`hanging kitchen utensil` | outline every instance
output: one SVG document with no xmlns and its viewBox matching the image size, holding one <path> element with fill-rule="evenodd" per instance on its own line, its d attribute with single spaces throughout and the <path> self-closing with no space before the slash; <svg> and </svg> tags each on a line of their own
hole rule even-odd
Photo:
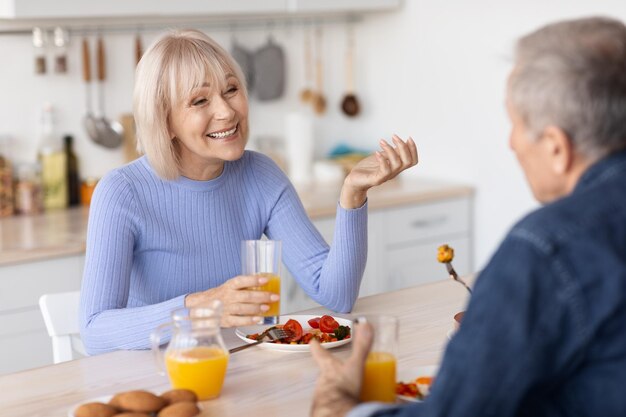
<svg viewBox="0 0 626 417">
<path fill-rule="evenodd" d="M 69 41 L 69 36 L 68 31 L 60 27 L 56 27 L 53 32 L 54 38 L 54 44 L 56 48 L 55 52 L 54 65 L 54 69 L 57 74 L 63 74 L 67 73 L 67 45 Z"/>
<path fill-rule="evenodd" d="M 113 148 L 117 147 L 122 143 L 123 137 L 123 127 L 116 121 L 111 121 L 106 118 L 104 110 L 104 98 L 103 85 L 106 78 L 106 68 L 104 41 L 101 36 L 98 36 L 97 45 L 97 72 L 98 76 L 99 118 L 97 119 L 98 137 L 97 143 L 108 148 Z"/>
<path fill-rule="evenodd" d="M 285 58 L 283 49 L 275 42 L 270 34 L 266 45 L 257 50 L 254 55 L 254 63 L 255 85 L 257 97 L 260 101 L 266 101 L 278 99 L 283 95 L 285 84 Z"/>
<path fill-rule="evenodd" d="M 360 111 L 360 103 L 354 92 L 354 58 L 355 44 L 354 31 L 352 27 L 349 27 L 347 33 L 347 48 L 346 52 L 345 63 L 347 90 L 345 95 L 341 103 L 341 108 L 345 115 L 349 117 L 354 117 L 358 115 Z"/>
<path fill-rule="evenodd" d="M 239 65 L 245 77 L 246 85 L 248 93 L 253 91 L 255 83 L 254 63 L 253 61 L 254 57 L 252 52 L 242 46 L 238 41 L 233 32 L 231 39 L 231 55 Z"/>
<path fill-rule="evenodd" d="M 315 113 L 319 115 L 323 114 L 326 110 L 326 99 L 323 92 L 323 78 L 322 47 L 323 36 L 321 27 L 318 27 L 316 31 L 316 91 L 312 102 Z"/>
<path fill-rule="evenodd" d="M 141 35 L 138 31 L 135 36 L 135 65 L 137 65 L 141 59 L 143 54 L 143 48 Z"/>
<path fill-rule="evenodd" d="M 304 49 L 303 47 L 304 55 L 305 83 L 304 87 L 300 93 L 300 100 L 305 103 L 308 103 L 312 101 L 314 94 L 312 87 L 312 75 L 313 67 L 311 45 L 311 31 L 307 30 L 304 40 Z"/>
<path fill-rule="evenodd" d="M 34 64 L 35 74 L 41 75 L 46 73 L 46 59 L 45 55 L 46 33 L 45 31 L 38 27 L 34 27 L 32 33 L 32 37 L 33 45 L 35 49 L 35 55 Z"/>
<path fill-rule="evenodd" d="M 99 132 L 97 126 L 97 119 L 92 112 L 92 100 L 91 96 L 92 90 L 91 63 L 89 43 L 87 39 L 83 37 L 82 44 L 82 56 L 83 78 L 85 82 L 86 112 L 83 121 L 83 125 L 88 135 L 94 142 L 98 143 Z"/>
</svg>

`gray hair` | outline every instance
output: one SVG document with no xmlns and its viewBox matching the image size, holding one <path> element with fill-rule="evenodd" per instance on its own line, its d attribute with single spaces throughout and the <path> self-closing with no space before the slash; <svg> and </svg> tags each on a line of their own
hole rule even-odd
<svg viewBox="0 0 626 417">
<path fill-rule="evenodd" d="M 179 150 L 169 133 L 169 118 L 173 108 L 196 88 L 208 80 L 213 88 L 223 88 L 227 74 L 232 74 L 238 79 L 244 95 L 247 95 L 244 76 L 239 66 L 226 50 L 205 34 L 196 30 L 178 30 L 167 33 L 148 48 L 136 68 L 133 107 L 137 134 L 138 152 L 146 154 L 151 165 L 159 176 L 165 179 L 176 179 L 179 175 L 180 169 Z"/>
<path fill-rule="evenodd" d="M 593 17 L 550 24 L 520 39 L 517 44 L 515 58 L 516 64 L 509 81 L 509 100 L 520 116 L 533 139 L 539 138 L 546 127 L 552 125 L 561 128 L 571 139 L 576 151 L 594 160 L 626 147 L 626 26 L 621 22 L 610 18 Z"/>
</svg>

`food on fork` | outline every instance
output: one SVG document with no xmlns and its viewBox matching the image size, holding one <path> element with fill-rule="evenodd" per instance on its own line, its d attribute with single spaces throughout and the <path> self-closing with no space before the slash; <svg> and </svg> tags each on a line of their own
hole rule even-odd
<svg viewBox="0 0 626 417">
<path fill-rule="evenodd" d="M 454 249 L 446 244 L 439 246 L 438 250 L 437 259 L 440 263 L 448 263 L 452 261 L 454 257 Z"/>
<path fill-rule="evenodd" d="M 285 324 L 273 326 L 273 328 L 280 328 L 290 331 L 292 336 L 277 340 L 267 342 L 267 343 L 286 344 L 309 344 L 311 340 L 315 338 L 321 343 L 334 342 L 351 338 L 351 330 L 349 326 L 340 326 L 333 316 L 325 315 L 311 319 L 307 321 L 311 328 L 304 331 L 301 324 L 296 320 L 290 319 Z M 245 336 L 249 339 L 256 340 L 260 337 L 260 333 L 255 333 Z"/>
</svg>

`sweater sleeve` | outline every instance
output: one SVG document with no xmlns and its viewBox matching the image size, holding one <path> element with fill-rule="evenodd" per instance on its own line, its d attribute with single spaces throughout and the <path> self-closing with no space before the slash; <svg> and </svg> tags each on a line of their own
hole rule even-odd
<svg viewBox="0 0 626 417">
<path fill-rule="evenodd" d="M 91 203 L 87 237 L 86 260 L 81 290 L 80 315 L 80 327 L 81 337 L 87 352 L 91 354 L 97 354 L 118 349 L 144 349 L 150 347 L 150 334 L 160 324 L 170 321 L 170 311 L 184 306 L 184 295 L 156 304 L 139 307 L 127 308 L 128 303 L 133 257 L 134 243 L 141 231 L 141 221 L 138 215 L 132 187 L 122 173 L 114 171 L 102 179 L 97 186 Z"/>
<path fill-rule="evenodd" d="M 273 189 L 278 190 L 276 198 L 268 200 L 271 204 L 269 221 L 265 233 L 271 239 L 283 241 L 283 261 L 307 295 L 320 304 L 334 311 L 345 313 L 350 312 L 357 297 L 367 258 L 367 202 L 360 208 L 348 210 L 344 209 L 338 204 L 333 241 L 330 248 L 310 220 L 293 186 L 279 168 L 269 160 L 260 159 L 255 168 L 262 171 L 256 177 L 261 181 L 268 181 L 268 184 L 260 184 L 261 189 L 268 188 L 271 181 Z"/>
</svg>

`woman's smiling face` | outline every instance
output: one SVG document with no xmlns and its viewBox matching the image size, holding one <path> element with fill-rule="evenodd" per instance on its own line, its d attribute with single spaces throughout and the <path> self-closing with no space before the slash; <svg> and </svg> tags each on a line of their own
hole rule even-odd
<svg viewBox="0 0 626 417">
<path fill-rule="evenodd" d="M 174 139 L 178 148 L 181 169 L 184 176 L 198 180 L 206 180 L 217 177 L 221 172 L 225 161 L 233 161 L 242 157 L 248 139 L 248 101 L 240 82 L 232 73 L 227 73 L 224 80 L 218 85 L 212 85 L 208 81 L 194 89 L 173 106 L 169 119 L 170 136 Z"/>
</svg>

